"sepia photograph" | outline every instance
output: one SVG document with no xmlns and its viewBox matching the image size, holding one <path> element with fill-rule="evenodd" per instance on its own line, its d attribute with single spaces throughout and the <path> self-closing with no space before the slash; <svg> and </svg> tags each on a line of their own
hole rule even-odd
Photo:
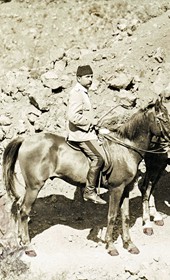
<svg viewBox="0 0 170 280">
<path fill-rule="evenodd" d="M 170 280 L 170 4 L 169 0 L 90 0 L 0 0 L 0 112 L 0 280 Z"/>
</svg>

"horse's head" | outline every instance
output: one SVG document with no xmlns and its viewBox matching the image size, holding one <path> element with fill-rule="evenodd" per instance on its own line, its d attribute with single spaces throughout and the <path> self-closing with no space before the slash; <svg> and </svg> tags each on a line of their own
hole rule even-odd
<svg viewBox="0 0 170 280">
<path fill-rule="evenodd" d="M 151 109 L 151 113 L 150 114 L 151 120 L 150 129 L 152 134 L 156 136 L 164 138 L 166 141 L 170 142 L 170 120 L 167 108 L 163 105 L 162 98 L 158 99 L 157 99 L 155 103 L 148 106 L 148 110 L 149 108 Z"/>
</svg>

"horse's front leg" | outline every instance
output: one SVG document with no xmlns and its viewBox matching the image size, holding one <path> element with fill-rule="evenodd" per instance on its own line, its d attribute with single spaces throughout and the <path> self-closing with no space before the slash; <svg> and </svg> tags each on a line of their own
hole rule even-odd
<svg viewBox="0 0 170 280">
<path fill-rule="evenodd" d="M 163 226 L 164 224 L 163 218 L 161 214 L 157 211 L 155 203 L 155 199 L 152 193 L 150 196 L 149 202 L 149 206 L 150 216 L 153 217 L 153 220 L 155 224 L 159 226 Z"/>
<path fill-rule="evenodd" d="M 113 230 L 114 226 L 117 216 L 120 205 L 120 202 L 121 198 L 124 188 L 124 184 L 120 185 L 120 186 L 115 188 L 111 187 L 109 191 L 110 192 L 109 197 L 109 206 L 107 223 L 107 227 L 105 239 L 106 243 L 106 247 L 108 251 L 108 252 L 111 256 L 115 256 L 119 254 L 113 243 Z"/>
<path fill-rule="evenodd" d="M 139 253 L 139 249 L 134 245 L 131 239 L 129 229 L 129 223 L 130 219 L 129 214 L 129 193 L 128 191 L 122 201 L 121 209 L 122 223 L 122 235 L 123 245 L 128 251 L 129 252 L 133 254 L 137 254 Z"/>
</svg>

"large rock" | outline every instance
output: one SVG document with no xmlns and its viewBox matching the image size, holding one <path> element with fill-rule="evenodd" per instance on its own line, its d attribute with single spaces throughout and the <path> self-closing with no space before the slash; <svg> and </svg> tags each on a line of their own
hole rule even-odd
<svg viewBox="0 0 170 280">
<path fill-rule="evenodd" d="M 52 89 L 56 89 L 62 85 L 60 84 L 59 83 L 59 78 L 58 73 L 54 70 L 49 70 L 49 71 L 41 75 L 41 80 L 44 86 L 45 86 Z"/>
<path fill-rule="evenodd" d="M 60 60 L 64 57 L 65 53 L 64 48 L 58 48 L 55 46 L 53 46 L 49 51 L 49 55 L 50 61 L 54 62 L 55 64 L 55 62 Z"/>
<path fill-rule="evenodd" d="M 1 88 L 5 94 L 12 96 L 18 92 L 18 91 L 23 92 L 28 85 L 29 83 L 29 76 L 28 69 L 25 67 L 23 67 L 18 70 L 8 71 L 5 75 L 1 77 Z"/>
<path fill-rule="evenodd" d="M 11 125 L 12 122 L 10 118 L 7 116 L 3 114 L 0 116 L 0 125 L 3 126 L 7 126 Z"/>
<path fill-rule="evenodd" d="M 25 90 L 25 92 L 28 96 L 31 104 L 35 106 L 38 109 L 44 112 L 49 110 L 49 106 L 48 99 L 51 95 L 51 91 L 50 89 L 46 87 L 46 88 L 42 85 L 41 81 L 37 80 L 33 80 Z"/>
<path fill-rule="evenodd" d="M 55 74 L 61 75 L 63 72 L 66 66 L 66 61 L 62 60 L 58 61 L 57 60 L 54 64 L 54 71 L 57 73 Z"/>
<path fill-rule="evenodd" d="M 120 104 L 125 107 L 134 107 L 136 104 L 137 97 L 134 95 L 136 94 L 134 94 L 129 91 L 123 89 L 121 90 L 120 91 L 116 93 L 116 96 L 118 104 Z"/>
<path fill-rule="evenodd" d="M 164 98 L 169 100 L 170 98 L 170 83 L 162 90 L 161 94 Z"/>
<path fill-rule="evenodd" d="M 158 95 L 159 95 L 164 91 L 168 84 L 169 80 L 169 78 L 162 68 L 160 68 L 154 82 L 153 83 L 151 89 L 152 87 L 153 92 L 157 94 Z"/>
<path fill-rule="evenodd" d="M 110 77 L 109 76 L 108 82 L 109 86 L 113 88 L 118 90 L 122 89 L 126 89 L 130 84 L 133 80 L 133 77 L 129 74 L 127 74 L 123 72 L 118 72 L 118 73 L 116 72 L 115 74 Z"/>
</svg>

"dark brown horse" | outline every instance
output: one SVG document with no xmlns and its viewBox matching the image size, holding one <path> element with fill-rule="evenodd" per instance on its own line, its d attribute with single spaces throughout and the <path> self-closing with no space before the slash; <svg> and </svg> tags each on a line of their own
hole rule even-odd
<svg viewBox="0 0 170 280">
<path fill-rule="evenodd" d="M 28 229 L 28 217 L 33 203 L 36 199 L 39 192 L 48 178 L 57 177 L 75 185 L 80 185 L 84 186 L 89 165 L 87 159 L 82 152 L 72 149 L 65 141 L 64 137 L 49 133 L 41 133 L 25 138 L 20 136 L 9 143 L 4 151 L 3 158 L 3 173 L 5 185 L 8 193 L 13 195 L 20 202 L 20 197 L 17 193 L 14 183 L 15 175 L 15 165 L 18 158 L 22 175 L 24 179 L 26 191 L 18 212 L 19 236 L 23 245 L 29 245 L 30 241 Z M 114 246 L 112 236 L 115 222 L 119 208 L 121 208 L 122 220 L 122 237 L 124 247 L 131 253 L 136 254 L 140 252 L 131 240 L 129 230 L 129 196 L 130 186 L 137 172 L 138 166 L 148 148 L 153 135 L 162 137 L 169 140 L 169 132 L 170 122 L 167 110 L 159 99 L 153 104 L 149 104 L 144 110 L 140 110 L 132 116 L 126 124 L 123 124 L 114 134 L 113 132 L 108 135 L 108 142 L 112 164 L 111 172 L 108 177 L 109 191 L 109 202 L 108 219 L 106 235 L 106 244 L 109 254 L 117 256 L 118 252 Z"/>
<path fill-rule="evenodd" d="M 164 224 L 163 218 L 161 214 L 157 211 L 155 201 L 154 194 L 156 186 L 162 174 L 166 167 L 166 166 L 170 164 L 170 160 L 168 157 L 168 151 L 169 147 L 168 143 L 167 143 L 163 141 L 162 142 L 160 138 L 156 138 L 152 144 L 151 142 L 151 151 L 145 154 L 145 161 L 146 171 L 144 175 L 144 177 L 139 187 L 140 190 L 142 195 L 143 217 L 143 232 L 147 235 L 152 235 L 153 233 L 153 226 L 152 228 L 153 223 L 151 223 L 151 219 L 153 220 L 155 224 L 159 226 L 163 226 Z"/>
</svg>

